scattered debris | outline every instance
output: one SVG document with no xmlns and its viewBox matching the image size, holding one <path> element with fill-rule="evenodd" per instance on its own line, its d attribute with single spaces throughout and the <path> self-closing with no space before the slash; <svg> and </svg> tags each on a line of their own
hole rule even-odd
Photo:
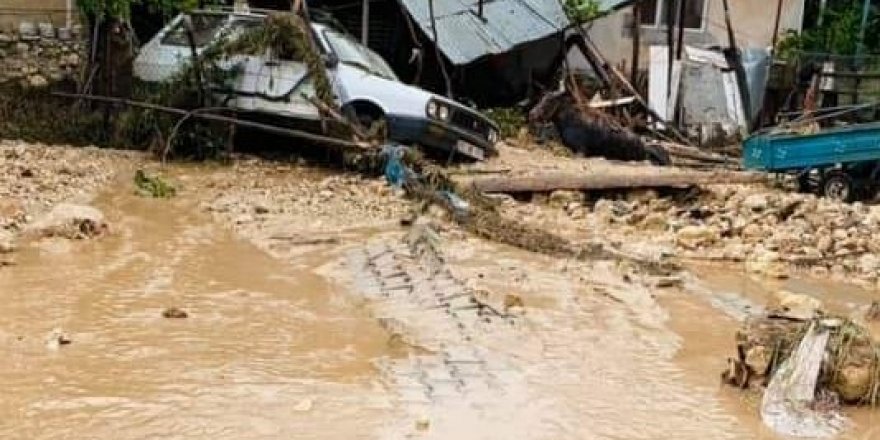
<svg viewBox="0 0 880 440">
<path fill-rule="evenodd" d="M 26 233 L 40 237 L 59 237 L 71 239 L 84 239 L 97 237 L 106 233 L 108 229 L 103 213 L 96 208 L 90 206 L 61 203 L 53 208 L 48 214 L 27 227 Z"/>
<path fill-rule="evenodd" d="M 72 340 L 69 336 L 63 329 L 59 328 L 54 328 L 48 335 L 46 341 L 46 345 L 48 349 L 53 350 L 57 350 L 62 346 L 71 344 Z"/>
<path fill-rule="evenodd" d="M 183 319 L 189 316 L 187 312 L 179 308 L 175 307 L 165 309 L 162 313 L 162 317 L 169 319 Z"/>
<path fill-rule="evenodd" d="M 430 427 L 430 420 L 426 417 L 422 417 L 418 419 L 417 419 L 415 423 L 415 426 L 418 431 L 427 431 Z"/>
<path fill-rule="evenodd" d="M 831 332 L 840 325 L 840 320 L 829 319 L 812 321 L 793 352 L 773 371 L 771 379 L 764 393 L 761 406 L 761 415 L 764 422 L 778 433 L 789 436 L 806 437 L 832 437 L 842 429 L 845 421 L 836 409 L 824 410 L 816 409 L 817 388 Z M 868 392 L 867 388 L 861 391 Z"/>
<path fill-rule="evenodd" d="M 868 309 L 865 314 L 865 320 L 869 322 L 873 322 L 880 321 L 880 301 L 873 301 Z"/>
<path fill-rule="evenodd" d="M 576 153 L 588 157 L 598 156 L 610 159 L 629 161 L 649 161 L 656 165 L 670 165 L 671 161 L 665 150 L 654 145 L 646 146 L 639 137 L 630 131 L 613 122 L 611 118 L 600 111 L 577 107 L 573 97 L 567 91 L 547 93 L 538 104 L 530 111 L 529 118 L 531 122 L 552 122 L 558 132 L 563 144 Z"/>
<path fill-rule="evenodd" d="M 808 368 L 816 374 L 815 378 L 807 377 L 813 374 L 804 372 L 803 379 L 815 380 L 817 386 L 810 390 L 809 400 L 814 399 L 817 392 L 834 393 L 843 403 L 876 405 L 880 400 L 880 383 L 874 373 L 880 364 L 880 346 L 876 345 L 867 329 L 848 319 L 830 316 L 820 311 L 808 319 L 801 319 L 790 314 L 771 313 L 750 318 L 736 335 L 738 356 L 729 360 L 731 368 L 722 376 L 727 382 L 743 388 L 770 383 L 778 377 L 783 383 L 772 392 L 786 394 L 791 375 L 797 370 Z M 764 397 L 768 404 L 776 401 L 779 396 Z M 803 390 L 795 390 L 799 393 L 798 399 L 805 397 Z M 794 359 L 786 368 L 782 367 L 788 359 Z M 805 351 L 798 355 L 799 347 Z"/>
</svg>

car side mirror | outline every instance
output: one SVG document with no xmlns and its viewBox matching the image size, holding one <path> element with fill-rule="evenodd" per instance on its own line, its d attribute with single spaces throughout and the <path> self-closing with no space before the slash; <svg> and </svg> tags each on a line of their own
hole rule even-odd
<svg viewBox="0 0 880 440">
<path fill-rule="evenodd" d="M 334 68 L 339 64 L 339 60 L 335 53 L 329 53 L 324 55 L 323 54 L 323 59 L 325 67 L 328 68 Z"/>
</svg>

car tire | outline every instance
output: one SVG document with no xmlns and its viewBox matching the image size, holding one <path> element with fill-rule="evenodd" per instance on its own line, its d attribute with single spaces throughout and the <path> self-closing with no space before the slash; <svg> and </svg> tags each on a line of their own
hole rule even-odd
<svg viewBox="0 0 880 440">
<path fill-rule="evenodd" d="M 356 102 L 342 107 L 343 114 L 349 121 L 359 127 L 365 132 L 372 130 L 375 124 L 385 122 L 387 125 L 387 120 L 382 110 L 373 104 L 366 102 Z"/>
<path fill-rule="evenodd" d="M 850 176 L 843 172 L 834 172 L 826 176 L 822 186 L 823 192 L 823 196 L 830 199 L 848 203 L 856 200 L 856 192 L 853 180 Z"/>
</svg>

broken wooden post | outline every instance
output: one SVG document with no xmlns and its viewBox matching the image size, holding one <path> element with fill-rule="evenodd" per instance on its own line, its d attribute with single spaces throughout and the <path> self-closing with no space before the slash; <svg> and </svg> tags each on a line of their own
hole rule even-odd
<svg viewBox="0 0 880 440">
<path fill-rule="evenodd" d="M 551 192 L 557 190 L 573 190 L 577 191 L 642 188 L 675 187 L 698 185 L 758 183 L 766 180 L 766 174 L 727 171 L 709 172 L 690 172 L 646 174 L 642 173 L 616 174 L 608 173 L 580 175 L 573 174 L 547 173 L 518 177 L 495 177 L 475 178 L 469 181 L 475 190 L 488 193 Z"/>
</svg>

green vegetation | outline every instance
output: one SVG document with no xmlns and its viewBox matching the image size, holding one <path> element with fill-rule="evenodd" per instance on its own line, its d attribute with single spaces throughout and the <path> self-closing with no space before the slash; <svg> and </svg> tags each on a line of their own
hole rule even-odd
<svg viewBox="0 0 880 440">
<path fill-rule="evenodd" d="M 602 12 L 598 0 L 564 0 L 563 6 L 567 15 L 572 22 L 576 24 L 582 24 L 593 20 L 601 16 Z"/>
<path fill-rule="evenodd" d="M 169 198 L 176 195 L 176 188 L 172 185 L 168 183 L 158 176 L 148 176 L 142 169 L 138 169 L 135 174 L 134 181 L 138 194 L 146 197 L 161 198 Z"/>
<path fill-rule="evenodd" d="M 523 111 L 517 108 L 494 108 L 484 111 L 485 115 L 498 125 L 500 132 L 502 138 L 508 138 L 517 136 L 520 128 L 526 125 L 527 119 Z"/>
<path fill-rule="evenodd" d="M 199 6 L 198 0 L 77 0 L 77 4 L 81 12 L 89 16 L 94 16 L 100 18 L 109 17 L 123 19 L 129 19 L 131 16 L 131 8 L 133 5 L 146 4 L 152 11 L 162 12 L 167 18 L 178 12 L 191 10 Z"/>
<path fill-rule="evenodd" d="M 837 2 L 831 2 L 821 17 L 821 25 L 808 27 L 801 33 L 789 30 L 777 44 L 776 51 L 778 58 L 788 59 L 802 52 L 812 52 L 829 53 L 837 55 L 855 55 L 858 50 L 863 11 L 863 0 L 845 0 Z M 872 31 L 880 27 L 880 18 L 876 7 L 872 7 L 867 21 L 863 53 L 867 54 L 880 52 L 880 35 Z"/>
</svg>

